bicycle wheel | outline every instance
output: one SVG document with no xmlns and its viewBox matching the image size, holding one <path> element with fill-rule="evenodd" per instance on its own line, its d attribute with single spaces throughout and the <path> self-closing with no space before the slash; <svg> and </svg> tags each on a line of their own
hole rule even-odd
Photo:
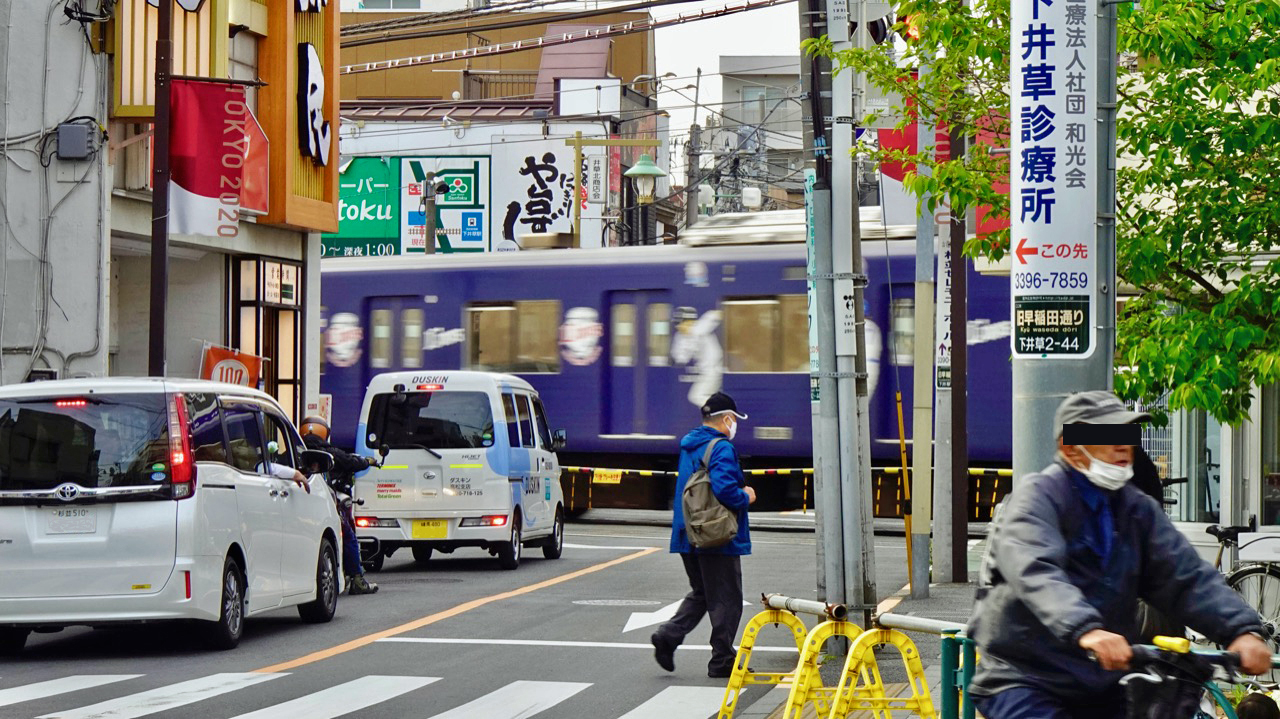
<svg viewBox="0 0 1280 719">
<path fill-rule="evenodd" d="M 1269 637 L 1268 643 L 1271 647 L 1273 653 L 1280 653 L 1280 636 L 1277 636 L 1280 625 L 1280 566 L 1262 564 L 1241 567 L 1227 575 L 1226 580 L 1229 586 L 1243 597 L 1247 603 L 1259 613 L 1264 627 L 1264 635 Z M 1280 670 L 1272 670 L 1269 674 L 1260 676 L 1258 680 L 1272 684 L 1280 684 Z"/>
</svg>

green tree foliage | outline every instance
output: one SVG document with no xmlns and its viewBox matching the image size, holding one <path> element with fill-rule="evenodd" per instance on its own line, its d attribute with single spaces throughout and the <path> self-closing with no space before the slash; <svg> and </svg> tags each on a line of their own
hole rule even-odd
<svg viewBox="0 0 1280 719">
<path fill-rule="evenodd" d="M 1117 266 L 1122 282 L 1140 293 L 1126 303 L 1117 328 L 1116 389 L 1125 398 L 1153 400 L 1167 395 L 1171 409 L 1204 409 L 1220 421 L 1235 424 L 1247 419 L 1252 387 L 1280 380 L 1280 0 L 1141 0 L 1139 6 L 1120 5 L 1118 39 L 1121 57 L 1117 195 Z M 896 10 L 912 21 L 896 29 L 917 36 L 897 58 L 880 48 L 835 52 L 827 40 L 806 41 L 805 51 L 828 55 L 842 71 L 863 71 L 873 85 L 902 93 L 905 128 L 913 107 L 926 109 L 942 127 L 956 127 L 978 145 L 965 157 L 944 162 L 899 151 L 876 150 L 879 160 L 925 164 L 931 175 L 908 175 L 907 188 L 934 210 L 941 196 L 948 196 L 955 212 L 986 205 L 999 217 L 1008 217 L 1008 157 L 989 150 L 1009 147 L 1010 26 L 1008 0 L 976 0 L 971 4 L 906 0 Z M 965 254 L 998 260 L 1009 251 L 1008 230 L 969 241 Z M 912 70 L 925 61 L 931 71 L 918 78 Z"/>
</svg>

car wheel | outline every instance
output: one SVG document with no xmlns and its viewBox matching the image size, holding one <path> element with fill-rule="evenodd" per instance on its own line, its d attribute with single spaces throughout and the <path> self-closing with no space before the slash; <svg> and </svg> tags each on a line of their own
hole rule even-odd
<svg viewBox="0 0 1280 719">
<path fill-rule="evenodd" d="M 522 551 L 523 543 L 521 523 L 521 517 L 518 511 L 512 513 L 510 541 L 498 548 L 498 558 L 500 566 L 504 569 L 513 570 L 519 567 Z"/>
<path fill-rule="evenodd" d="M 205 643 L 212 649 L 223 650 L 236 648 L 243 634 L 245 614 L 245 580 L 244 575 L 237 561 L 230 556 L 225 560 L 222 575 L 222 588 L 219 620 L 205 623 L 204 632 Z"/>
<path fill-rule="evenodd" d="M 14 656 L 20 653 L 24 647 L 31 630 L 16 628 L 0 628 L 0 656 Z"/>
<path fill-rule="evenodd" d="M 563 548 L 564 534 L 564 516 L 561 508 L 557 506 L 552 534 L 546 541 L 542 548 L 543 555 L 547 559 L 557 559 L 561 557 Z"/>
<path fill-rule="evenodd" d="M 415 562 L 421 565 L 426 565 L 431 559 L 433 552 L 432 546 L 414 546 L 410 548 Z"/>
<path fill-rule="evenodd" d="M 336 610 L 339 588 L 337 576 L 338 570 L 336 554 L 332 544 L 327 538 L 321 542 L 316 574 L 316 596 L 314 600 L 298 606 L 298 613 L 303 620 L 309 623 L 326 623 L 332 620 Z"/>
</svg>

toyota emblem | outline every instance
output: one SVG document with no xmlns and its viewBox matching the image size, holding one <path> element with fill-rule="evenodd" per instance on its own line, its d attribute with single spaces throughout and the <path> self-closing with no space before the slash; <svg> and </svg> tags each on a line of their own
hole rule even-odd
<svg viewBox="0 0 1280 719">
<path fill-rule="evenodd" d="M 58 499 L 65 502 L 70 502 L 75 500 L 79 497 L 81 489 L 78 485 L 71 483 L 64 483 L 55 488 L 55 493 Z"/>
<path fill-rule="evenodd" d="M 436 479 L 437 475 L 434 471 L 427 471 L 423 473 L 423 478 L 426 480 L 432 480 Z"/>
</svg>

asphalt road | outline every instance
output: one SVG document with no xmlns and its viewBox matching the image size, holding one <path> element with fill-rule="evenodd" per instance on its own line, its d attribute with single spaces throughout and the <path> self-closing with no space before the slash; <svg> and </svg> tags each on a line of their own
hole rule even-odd
<svg viewBox="0 0 1280 719">
<path fill-rule="evenodd" d="M 705 677 L 709 633 L 705 621 L 676 655 L 676 672 L 668 674 L 655 665 L 648 637 L 661 612 L 688 591 L 679 561 L 666 552 L 668 529 L 634 526 L 570 525 L 562 559 L 545 561 L 537 549 L 528 550 L 519 569 L 505 572 L 479 549 L 435 556 L 425 568 L 415 564 L 407 551 L 398 552 L 373 579 L 382 589 L 374 596 L 340 598 L 337 617 L 328 625 L 303 625 L 291 609 L 250 619 L 238 650 L 210 653 L 196 645 L 183 625 L 154 625 L 33 635 L 19 659 L 0 659 L 0 718 L 125 719 L 144 716 L 159 719 L 323 719 L 351 714 L 364 718 L 479 719 L 703 719 L 716 714 L 726 682 Z M 813 598 L 816 566 L 813 533 L 753 532 L 754 554 L 743 560 L 744 592 L 754 605 L 762 591 Z M 879 537 L 876 544 L 878 593 L 883 597 L 895 593 L 907 580 L 902 538 Z M 752 662 L 753 670 L 789 670 L 797 657 L 787 635 L 766 628 Z M 764 695 L 766 687 L 751 687 L 738 705 L 744 708 Z M 744 606 L 744 625 L 757 609 Z"/>
</svg>

